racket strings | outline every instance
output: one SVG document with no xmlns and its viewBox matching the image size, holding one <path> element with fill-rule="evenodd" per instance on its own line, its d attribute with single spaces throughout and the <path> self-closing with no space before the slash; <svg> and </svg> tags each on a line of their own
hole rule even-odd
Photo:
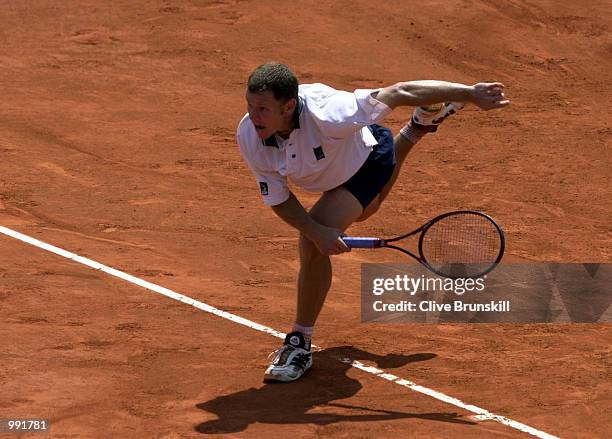
<svg viewBox="0 0 612 439">
<path fill-rule="evenodd" d="M 502 243 L 500 233 L 494 223 L 484 216 L 471 213 L 462 213 L 445 217 L 431 225 L 426 231 L 423 237 L 422 248 L 422 255 L 431 266 L 439 270 L 450 264 L 466 264 L 470 266 L 469 271 L 477 271 L 495 263 L 500 253 Z"/>
</svg>

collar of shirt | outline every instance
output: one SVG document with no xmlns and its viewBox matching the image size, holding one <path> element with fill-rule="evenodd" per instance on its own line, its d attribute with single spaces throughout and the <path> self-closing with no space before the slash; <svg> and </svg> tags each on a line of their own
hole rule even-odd
<svg viewBox="0 0 612 439">
<path fill-rule="evenodd" d="M 302 112 L 303 104 L 303 97 L 298 97 L 297 105 L 293 115 L 293 123 L 294 129 L 300 129 L 300 116 Z M 280 149 L 276 134 L 274 134 L 269 137 L 262 140 L 264 146 L 274 147 Z"/>
</svg>

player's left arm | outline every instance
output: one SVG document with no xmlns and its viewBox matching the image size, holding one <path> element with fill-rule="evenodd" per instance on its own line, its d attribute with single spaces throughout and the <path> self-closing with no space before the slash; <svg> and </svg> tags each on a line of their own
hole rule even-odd
<svg viewBox="0 0 612 439">
<path fill-rule="evenodd" d="M 433 80 L 421 80 L 417 81 L 401 82 L 384 88 L 374 93 L 375 99 L 385 104 L 392 109 L 402 106 L 424 106 L 444 102 L 455 102 L 472 103 L 485 110 L 505 107 L 511 103 L 505 96 L 503 84 L 499 82 L 485 83 L 479 83 L 472 85 Z"/>
</svg>

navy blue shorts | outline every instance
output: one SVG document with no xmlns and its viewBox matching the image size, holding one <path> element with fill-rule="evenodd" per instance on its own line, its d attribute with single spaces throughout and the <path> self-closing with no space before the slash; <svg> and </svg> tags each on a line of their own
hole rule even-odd
<svg viewBox="0 0 612 439">
<path fill-rule="evenodd" d="M 374 124 L 368 127 L 372 132 L 378 144 L 374 146 L 372 151 L 360 169 L 347 181 L 342 186 L 346 188 L 350 193 L 356 197 L 364 209 L 373 201 L 390 179 L 396 165 L 393 136 L 390 130 L 386 127 Z"/>
</svg>

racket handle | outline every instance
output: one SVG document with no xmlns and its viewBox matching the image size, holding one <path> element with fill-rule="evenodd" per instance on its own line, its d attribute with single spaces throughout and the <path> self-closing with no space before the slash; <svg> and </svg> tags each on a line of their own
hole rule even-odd
<svg viewBox="0 0 612 439">
<path fill-rule="evenodd" d="M 353 248 L 377 248 L 381 247 L 382 240 L 377 238 L 367 237 L 342 237 L 342 239 L 348 247 Z"/>
</svg>

